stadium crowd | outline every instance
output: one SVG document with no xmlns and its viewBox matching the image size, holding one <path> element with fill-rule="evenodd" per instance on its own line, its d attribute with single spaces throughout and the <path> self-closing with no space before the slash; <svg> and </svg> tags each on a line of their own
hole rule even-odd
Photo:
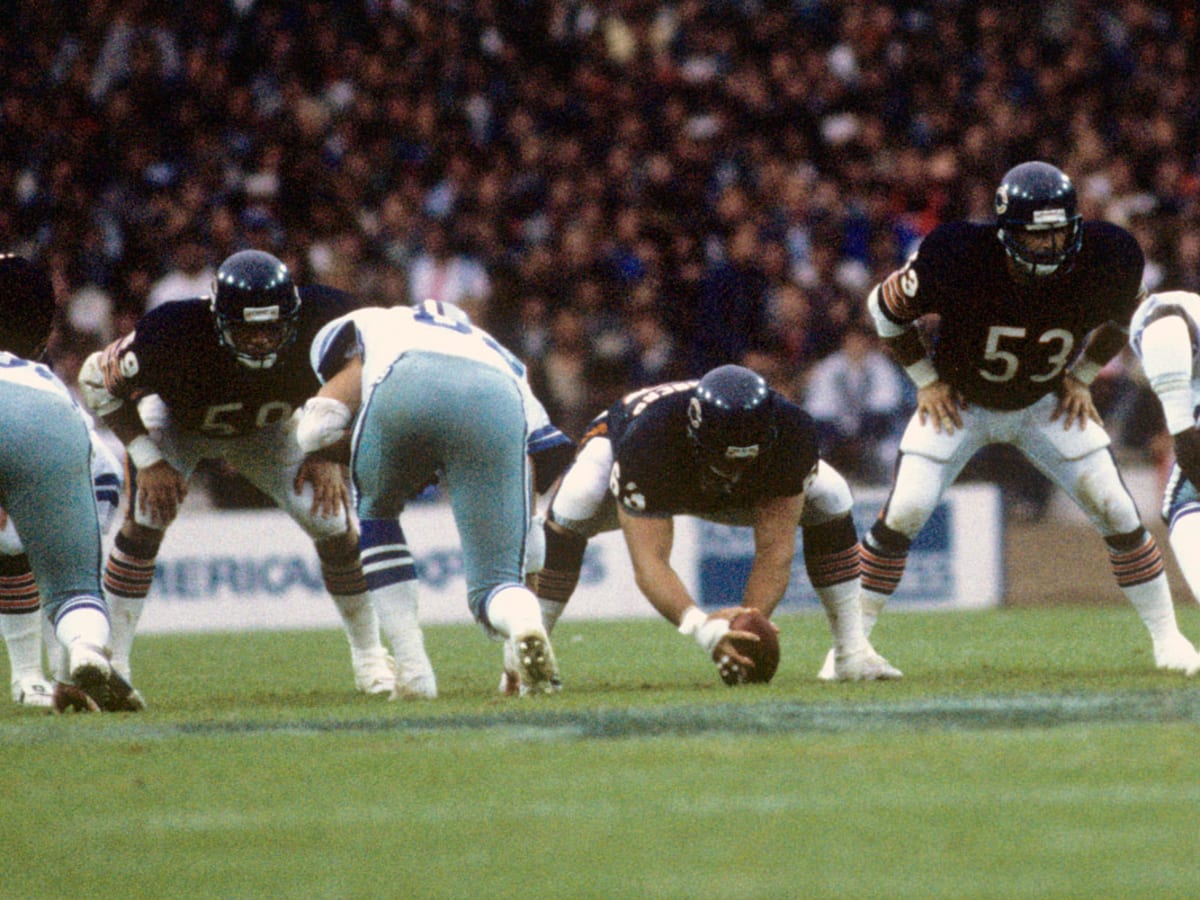
<svg viewBox="0 0 1200 900">
<path fill-rule="evenodd" d="M 577 437 L 589 418 L 627 389 L 738 362 L 758 370 L 781 392 L 828 410 L 823 385 L 842 391 L 860 369 L 864 294 L 943 220 L 990 220 L 992 194 L 1003 172 L 1022 159 L 1049 159 L 1075 178 L 1086 217 L 1113 220 L 1134 232 L 1147 256 L 1146 286 L 1200 290 L 1200 38 L 1194 5 L 1140 0 L 1025 2 L 824 0 L 491 0 L 360 0 L 356 2 L 238 0 L 13 0 L 0 8 L 0 247 L 39 258 L 50 267 L 66 312 L 52 358 L 68 383 L 83 356 L 124 332 L 155 303 L 207 293 L 215 266 L 238 248 L 263 248 L 288 261 L 299 283 L 323 282 L 384 305 L 433 298 L 460 304 L 528 362 L 535 389 L 563 431 Z M 841 471 L 867 481 L 887 477 L 877 453 L 854 443 L 893 441 L 913 404 L 902 373 L 871 365 L 897 382 L 855 418 L 835 402 L 824 433 L 855 448 Z M 1152 398 L 1131 372 L 1115 364 L 1095 388 L 1120 446 L 1133 453 L 1162 431 Z M 840 373 L 810 375 L 838 353 Z"/>
</svg>

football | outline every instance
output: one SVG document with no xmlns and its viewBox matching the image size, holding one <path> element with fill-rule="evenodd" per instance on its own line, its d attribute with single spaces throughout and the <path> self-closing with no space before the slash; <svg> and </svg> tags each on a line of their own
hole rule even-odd
<svg viewBox="0 0 1200 900">
<path fill-rule="evenodd" d="M 754 668 L 747 669 L 735 663 L 722 662 L 720 669 L 723 681 L 729 685 L 748 683 L 768 683 L 775 676 L 780 660 L 780 644 L 778 634 L 767 617 L 757 610 L 736 615 L 730 622 L 730 630 L 751 632 L 758 636 L 758 642 L 747 641 L 737 642 L 737 648 L 754 662 Z"/>
<path fill-rule="evenodd" d="M 54 686 L 53 703 L 52 710 L 57 713 L 74 712 L 99 712 L 100 708 L 95 700 L 78 687 L 60 682 L 56 682 Z"/>
</svg>

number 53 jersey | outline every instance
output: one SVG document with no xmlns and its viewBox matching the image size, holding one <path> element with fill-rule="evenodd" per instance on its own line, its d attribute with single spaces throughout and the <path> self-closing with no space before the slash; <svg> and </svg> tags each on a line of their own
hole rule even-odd
<svg viewBox="0 0 1200 900">
<path fill-rule="evenodd" d="M 1088 333 L 1110 320 L 1126 329 L 1141 296 L 1144 255 L 1131 233 L 1107 222 L 1085 222 L 1081 249 L 1070 269 L 1043 278 L 1015 277 L 1008 271 L 1006 254 L 993 226 L 962 222 L 942 225 L 929 234 L 906 264 L 887 278 L 880 287 L 880 308 L 889 320 L 905 325 L 932 313 L 940 317 L 933 340 L 932 356 L 940 377 L 960 391 L 966 402 L 997 410 L 1024 409 L 1060 386 L 1067 366 L 1078 354 Z"/>
</svg>

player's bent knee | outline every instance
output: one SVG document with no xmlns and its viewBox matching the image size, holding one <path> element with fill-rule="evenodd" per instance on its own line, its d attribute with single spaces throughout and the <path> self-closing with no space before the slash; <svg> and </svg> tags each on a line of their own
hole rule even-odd
<svg viewBox="0 0 1200 900">
<path fill-rule="evenodd" d="M 1073 499 L 1106 538 L 1134 532 L 1141 529 L 1142 522 L 1133 498 L 1123 483 L 1110 453 L 1104 449 L 1077 463 L 1077 471 L 1071 481 Z"/>
<path fill-rule="evenodd" d="M 806 528 L 835 520 L 849 513 L 853 506 L 853 498 L 848 482 L 836 469 L 825 462 L 819 462 L 816 476 L 805 491 L 805 501 L 804 510 L 801 516 L 801 524 Z"/>
</svg>

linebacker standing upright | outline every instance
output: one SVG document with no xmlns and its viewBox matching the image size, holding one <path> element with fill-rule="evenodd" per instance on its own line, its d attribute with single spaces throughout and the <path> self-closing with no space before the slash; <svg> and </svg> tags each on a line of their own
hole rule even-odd
<svg viewBox="0 0 1200 900">
<path fill-rule="evenodd" d="M 1192 675 L 1200 670 L 1200 655 L 1178 628 L 1160 550 L 1141 522 L 1135 503 L 1120 477 L 1089 388 L 1103 366 L 1124 347 L 1131 315 L 1142 296 L 1143 254 L 1132 235 L 1111 223 L 1081 220 L 1074 186 L 1062 171 L 1044 162 L 1027 162 L 1008 171 L 995 194 L 996 225 L 949 223 L 930 232 L 913 258 L 872 290 L 867 302 L 877 330 L 918 387 L 917 408 L 903 436 L 893 487 L 880 516 L 862 540 L 863 620 L 869 630 L 903 576 L 909 547 L 947 488 L 981 447 L 999 443 L 1013 445 L 1078 504 L 1105 540 L 1115 581 L 1149 630 L 1156 667 Z M 915 324 L 928 315 L 940 316 L 930 359 Z M 820 674 L 832 678 L 832 657 Z"/>
</svg>

